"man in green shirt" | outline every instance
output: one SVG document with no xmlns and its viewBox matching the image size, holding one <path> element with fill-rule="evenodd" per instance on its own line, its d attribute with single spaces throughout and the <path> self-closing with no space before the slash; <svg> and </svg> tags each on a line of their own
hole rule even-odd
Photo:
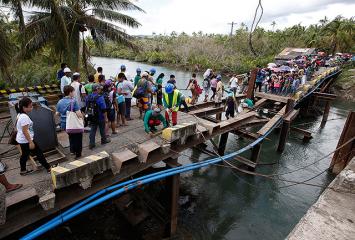
<svg viewBox="0 0 355 240">
<path fill-rule="evenodd" d="M 139 68 L 137 68 L 136 71 L 137 74 L 134 79 L 134 86 L 137 86 L 138 83 L 141 78 L 141 69 Z"/>
<path fill-rule="evenodd" d="M 157 107 L 153 109 L 155 110 L 149 110 L 145 113 L 144 120 L 144 127 L 146 132 L 150 134 L 154 134 L 157 130 L 156 127 L 160 125 L 162 122 L 164 128 L 168 127 L 168 125 L 165 119 L 161 114 L 161 109 L 158 107 Z"/>
<path fill-rule="evenodd" d="M 84 87 L 87 95 L 92 94 L 93 90 L 92 88 L 95 82 L 94 83 L 95 79 L 94 75 L 89 75 L 88 77 L 88 81 L 87 85 L 86 83 Z"/>
</svg>

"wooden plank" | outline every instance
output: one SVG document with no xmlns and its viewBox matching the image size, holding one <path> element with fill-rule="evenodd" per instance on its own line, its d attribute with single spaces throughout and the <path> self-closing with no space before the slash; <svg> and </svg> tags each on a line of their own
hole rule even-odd
<svg viewBox="0 0 355 240">
<path fill-rule="evenodd" d="M 189 114 L 198 116 L 199 117 L 207 116 L 215 114 L 222 113 L 224 110 L 224 106 L 219 106 L 221 107 L 210 107 L 196 110 L 192 111 L 189 112 Z"/>
<path fill-rule="evenodd" d="M 312 138 L 312 134 L 311 132 L 300 128 L 294 127 L 290 127 L 290 131 L 291 130 L 295 132 L 300 133 L 304 135 L 304 137 L 308 138 Z"/>
<path fill-rule="evenodd" d="M 218 124 L 214 123 L 211 122 L 202 118 L 197 118 L 198 124 L 199 124 L 206 128 L 207 130 L 208 128 L 209 134 L 211 134 L 215 131 L 221 128 L 220 127 Z"/>
<path fill-rule="evenodd" d="M 284 115 L 286 110 L 286 106 L 284 106 L 271 120 L 260 129 L 257 133 L 261 135 L 263 135 Z"/>
<path fill-rule="evenodd" d="M 236 156 L 234 159 L 239 162 L 244 164 L 250 167 L 254 168 L 256 167 L 256 163 L 248 159 L 241 156 Z"/>
<path fill-rule="evenodd" d="M 242 121 L 256 116 L 258 115 L 254 112 L 247 112 L 249 113 L 241 114 L 237 115 L 237 117 L 231 118 L 228 120 L 223 121 L 220 123 L 219 124 L 220 128 L 224 128 L 233 126 L 233 125 L 237 124 Z"/>
<path fill-rule="evenodd" d="M 295 109 L 291 111 L 284 119 L 285 122 L 291 122 L 296 118 L 299 113 L 300 110 L 299 109 L 295 110 Z"/>
<path fill-rule="evenodd" d="M 256 108 L 260 107 L 266 103 L 269 99 L 263 98 L 259 100 L 255 103 L 255 104 L 253 108 L 255 109 Z"/>
<path fill-rule="evenodd" d="M 320 99 L 324 98 L 329 99 L 336 99 L 337 97 L 337 95 L 333 94 L 325 93 L 317 92 L 312 93 Z"/>
<path fill-rule="evenodd" d="M 215 117 L 209 116 L 206 116 L 202 117 L 202 118 L 213 123 L 217 123 L 216 124 L 221 122 L 221 121 L 216 119 Z"/>
<path fill-rule="evenodd" d="M 259 68 L 256 68 L 252 70 L 250 76 L 250 80 L 249 78 L 247 93 L 246 97 L 253 100 L 254 98 L 254 87 L 257 75 L 258 69 Z"/>
<path fill-rule="evenodd" d="M 259 92 L 255 92 L 255 96 L 257 97 L 266 99 L 279 102 L 286 103 L 289 98 L 289 97 L 280 96 L 278 95 L 270 94 Z"/>
<path fill-rule="evenodd" d="M 244 137 L 255 140 L 255 139 L 259 138 L 259 135 L 256 133 L 250 132 L 244 129 L 238 129 L 231 132 L 237 135 L 242 135 Z"/>
</svg>

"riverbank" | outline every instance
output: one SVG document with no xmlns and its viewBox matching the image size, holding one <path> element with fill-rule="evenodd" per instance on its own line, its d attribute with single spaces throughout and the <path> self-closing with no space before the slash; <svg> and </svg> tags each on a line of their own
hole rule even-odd
<svg viewBox="0 0 355 240">
<path fill-rule="evenodd" d="M 334 239 L 341 240 L 352 239 L 355 235 L 355 218 L 354 220 L 355 212 L 354 197 L 355 189 L 355 157 L 345 169 L 341 172 L 321 195 L 316 203 L 309 209 L 307 213 L 300 221 L 286 239 L 292 240 L 311 239 L 325 240 L 328 239 Z"/>
<path fill-rule="evenodd" d="M 336 95 L 340 98 L 344 100 L 355 102 L 355 67 L 350 67 L 352 68 L 344 68 L 342 73 L 338 78 L 334 84 L 333 89 Z"/>
</svg>

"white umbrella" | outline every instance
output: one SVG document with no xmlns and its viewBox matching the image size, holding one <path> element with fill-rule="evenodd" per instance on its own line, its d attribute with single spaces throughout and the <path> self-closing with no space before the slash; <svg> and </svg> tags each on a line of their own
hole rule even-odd
<svg viewBox="0 0 355 240">
<path fill-rule="evenodd" d="M 269 63 L 268 62 L 267 67 L 271 69 L 272 68 L 276 68 L 277 66 L 277 64 L 273 63 Z"/>
</svg>

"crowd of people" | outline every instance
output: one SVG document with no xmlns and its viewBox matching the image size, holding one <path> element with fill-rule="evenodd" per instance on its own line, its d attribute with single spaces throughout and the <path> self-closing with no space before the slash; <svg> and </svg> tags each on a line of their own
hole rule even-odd
<svg viewBox="0 0 355 240">
<path fill-rule="evenodd" d="M 198 102 L 201 95 L 203 102 L 214 101 L 217 106 L 221 106 L 222 98 L 225 97 L 225 115 L 227 119 L 235 117 L 236 113 L 241 112 L 243 108 L 252 108 L 254 103 L 252 99 L 237 100 L 236 95 L 247 91 L 251 73 L 239 75 L 234 74 L 226 84 L 222 83 L 222 76 L 209 69 L 203 74 L 203 79 L 200 87 L 197 75 L 193 73 L 184 90 L 191 92 L 186 96 L 176 87 L 177 83 L 175 76 L 171 74 L 164 87 L 163 85 L 165 73 L 156 74 L 156 69 L 152 68 L 148 71 L 143 71 L 137 67 L 134 77 L 128 73 L 125 65 L 120 65 L 120 71 L 115 78 L 106 79 L 103 68 L 99 66 L 95 75 L 89 75 L 87 81 L 81 78 L 80 73 L 71 71 L 67 64 L 63 63 L 57 74 L 57 78 L 60 83 L 60 89 L 62 93 L 62 97 L 56 105 L 56 114 L 60 116 L 60 128 L 68 133 L 71 154 L 77 159 L 81 157 L 82 153 L 83 131 L 73 131 L 67 127 L 67 120 L 68 112 L 72 112 L 81 121 L 90 128 L 89 141 L 89 149 L 96 148 L 96 133 L 99 128 L 101 139 L 101 144 L 106 144 L 110 142 L 110 136 L 118 134 L 117 127 L 125 126 L 133 119 L 131 115 L 132 101 L 139 108 L 139 117 L 146 133 L 154 136 L 158 131 L 157 127 L 161 124 L 163 128 L 178 124 L 178 112 L 182 105 L 187 113 L 191 107 Z M 305 56 L 300 59 L 295 59 L 281 66 L 271 63 L 265 68 L 258 68 L 254 87 L 254 91 L 283 95 L 293 94 L 301 85 L 306 83 L 322 63 L 315 58 L 310 58 Z M 30 98 L 23 97 L 16 106 L 18 113 L 15 125 L 17 131 L 16 140 L 21 151 L 20 164 L 21 168 L 20 175 L 27 175 L 34 171 L 25 166 L 31 153 L 37 156 L 39 162 L 49 173 L 51 168 L 41 150 L 34 140 L 33 123 L 28 114 L 32 109 L 32 102 Z M 20 188 L 22 184 L 9 184 L 3 174 L 5 168 L 0 164 L 0 180 L 8 192 Z"/>
</svg>

